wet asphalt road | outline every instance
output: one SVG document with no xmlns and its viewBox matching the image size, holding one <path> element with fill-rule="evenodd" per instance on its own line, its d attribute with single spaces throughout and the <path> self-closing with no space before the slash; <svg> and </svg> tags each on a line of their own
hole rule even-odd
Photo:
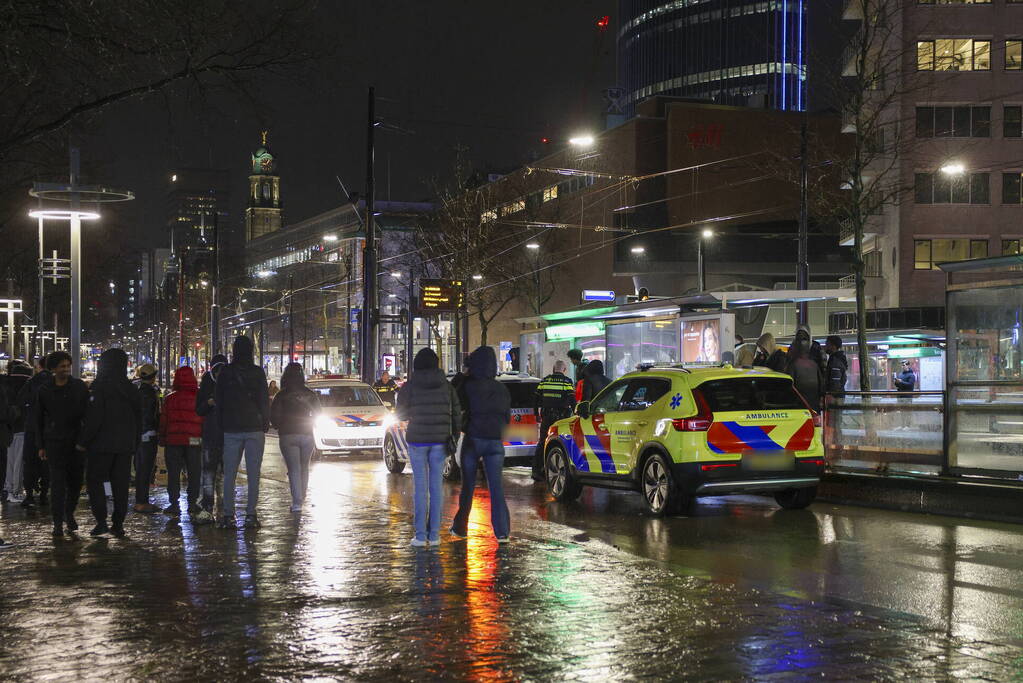
<svg viewBox="0 0 1023 683">
<path fill-rule="evenodd" d="M 283 468 L 272 438 L 264 463 L 259 532 L 170 524 L 164 516 L 129 515 L 129 539 L 51 539 L 45 513 L 7 506 L 0 517 L 0 535 L 18 544 L 0 555 L 0 680 L 405 680 L 409 679 L 584 680 L 835 678 L 934 680 L 1019 678 L 1023 669 L 1023 527 L 818 504 L 803 512 L 781 512 L 766 498 L 702 499 L 686 518 L 650 519 L 634 494 L 587 490 L 576 505 L 550 503 L 524 470 L 506 471 L 514 541 L 499 548 L 490 533 L 487 495 L 478 491 L 469 540 L 426 550 L 411 549 L 411 475 L 390 475 L 375 457 L 317 462 L 310 483 L 312 505 L 299 515 L 290 515 Z M 456 486 L 447 486 L 446 518 L 454 514 Z M 84 533 L 92 526 L 83 504 L 77 517 Z"/>
</svg>

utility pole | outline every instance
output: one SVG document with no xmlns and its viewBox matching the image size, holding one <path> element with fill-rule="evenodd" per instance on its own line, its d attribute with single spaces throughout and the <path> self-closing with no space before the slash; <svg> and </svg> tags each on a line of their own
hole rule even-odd
<svg viewBox="0 0 1023 683">
<path fill-rule="evenodd" d="M 38 251 L 39 255 L 38 266 L 39 271 L 38 288 L 37 315 L 36 341 L 34 345 L 34 351 L 35 355 L 42 355 L 42 333 L 45 327 L 44 322 L 44 266 L 43 262 L 44 256 L 44 220 L 41 216 L 38 220 Z"/>
<path fill-rule="evenodd" d="M 294 277 L 293 273 L 289 275 L 289 310 L 288 314 L 289 340 L 289 354 L 288 363 L 293 362 L 295 357 L 295 343 L 293 310 L 294 302 L 294 287 L 293 283 Z M 282 374 L 283 372 L 283 364 L 282 366 Z"/>
<path fill-rule="evenodd" d="M 407 297 L 406 343 L 406 352 L 405 371 L 408 376 L 411 376 L 414 346 L 414 318 L 415 314 L 414 289 L 414 275 L 410 268 Z"/>
<path fill-rule="evenodd" d="M 213 244 L 212 248 L 213 254 L 213 269 L 211 281 L 211 311 L 210 322 L 211 356 L 221 353 L 220 322 L 219 297 L 219 219 L 217 211 L 213 216 Z M 259 342 L 262 346 L 262 336 Z"/>
<path fill-rule="evenodd" d="M 81 214 L 81 196 L 79 190 L 80 158 L 79 148 L 71 146 L 70 151 L 71 222 L 70 241 L 71 277 L 70 289 L 71 299 L 70 343 L 72 360 L 72 374 L 76 377 L 81 377 Z"/>
<path fill-rule="evenodd" d="M 363 279 L 363 300 L 361 326 L 361 350 L 360 355 L 361 377 L 364 382 L 372 384 L 376 376 L 377 350 L 377 325 L 378 321 L 377 302 L 377 262 L 374 195 L 375 137 L 376 118 L 375 113 L 375 89 L 370 85 L 368 96 L 367 155 L 366 200 L 366 239 L 364 248 Z"/>
<path fill-rule="evenodd" d="M 801 126 L 800 161 L 800 209 L 798 235 L 797 289 L 802 290 L 809 289 L 808 240 L 808 186 L 807 139 L 807 125 L 805 119 Z M 802 301 L 797 304 L 797 323 L 809 325 L 808 302 Z"/>
</svg>

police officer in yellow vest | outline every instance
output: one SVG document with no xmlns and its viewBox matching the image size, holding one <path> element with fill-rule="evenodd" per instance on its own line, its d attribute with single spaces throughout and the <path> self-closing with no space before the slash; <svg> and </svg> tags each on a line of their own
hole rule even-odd
<svg viewBox="0 0 1023 683">
<path fill-rule="evenodd" d="M 535 482 L 545 481 L 543 457 L 544 443 L 548 429 L 554 423 L 571 415 L 575 405 L 575 393 L 573 381 L 565 374 L 567 367 L 565 361 L 559 360 L 554 363 L 553 372 L 542 379 L 537 388 L 534 400 L 534 410 L 540 423 L 539 436 L 532 464 L 532 477 Z"/>
</svg>

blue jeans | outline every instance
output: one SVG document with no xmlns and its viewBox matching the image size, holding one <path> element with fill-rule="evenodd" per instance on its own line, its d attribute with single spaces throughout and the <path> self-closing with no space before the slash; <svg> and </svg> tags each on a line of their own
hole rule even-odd
<svg viewBox="0 0 1023 683">
<path fill-rule="evenodd" d="M 314 437 L 310 434 L 286 434 L 279 437 L 280 449 L 286 464 L 293 505 L 298 506 L 304 502 L 308 485 L 310 462 L 314 446 Z"/>
<path fill-rule="evenodd" d="M 510 517 L 503 490 L 503 462 L 505 456 L 503 442 L 497 439 L 466 438 L 463 441 L 461 460 L 462 485 L 459 498 L 459 508 L 453 523 L 454 530 L 462 535 L 466 535 L 477 477 L 478 462 L 482 460 L 486 474 L 490 497 L 491 521 L 495 536 L 499 538 L 508 537 L 510 533 Z"/>
<path fill-rule="evenodd" d="M 414 515 L 415 537 L 419 540 L 438 541 L 439 537 L 442 502 L 442 484 L 443 464 L 446 454 L 446 446 L 442 444 L 414 445 L 409 444 L 409 457 L 412 465 L 414 486 Z"/>
<path fill-rule="evenodd" d="M 224 469 L 223 494 L 223 516 L 232 518 L 235 513 L 235 482 L 243 454 L 245 459 L 246 473 L 248 484 L 247 515 L 255 515 L 258 500 L 260 472 L 265 442 L 265 434 L 261 432 L 225 433 L 223 457 Z"/>
</svg>

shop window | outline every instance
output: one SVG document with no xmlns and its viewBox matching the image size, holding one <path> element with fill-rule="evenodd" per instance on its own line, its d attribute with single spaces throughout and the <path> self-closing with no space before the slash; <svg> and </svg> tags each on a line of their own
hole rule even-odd
<svg viewBox="0 0 1023 683">
<path fill-rule="evenodd" d="M 1021 180 L 1023 176 L 1018 172 L 1002 173 L 1002 204 L 1013 205 L 1019 205 L 1021 202 Z"/>
<path fill-rule="evenodd" d="M 916 107 L 916 136 L 920 138 L 941 137 L 990 137 L 990 126 L 991 110 L 990 106 L 932 107 Z"/>
<path fill-rule="evenodd" d="M 957 174 L 953 175 L 939 172 L 937 173 L 916 173 L 914 177 L 914 198 L 916 203 L 923 204 L 986 204 L 990 203 L 989 184 L 990 173 Z"/>
<path fill-rule="evenodd" d="M 1004 68 L 1007 70 L 1019 70 L 1023 69 L 1023 40 L 1007 40 L 1005 43 L 1005 64 Z"/>
<path fill-rule="evenodd" d="M 1003 108 L 1003 137 L 1010 138 L 1016 138 L 1023 137 L 1023 106 L 1017 105 L 1005 105 Z"/>
<path fill-rule="evenodd" d="M 982 40 L 945 38 L 928 41 L 917 41 L 917 69 L 923 71 L 973 71 L 990 69 L 990 41 Z"/>
<path fill-rule="evenodd" d="M 914 240 L 914 270 L 934 270 L 938 269 L 936 264 L 953 261 L 958 261 L 988 257 L 988 239 L 928 239 L 928 240 Z"/>
<path fill-rule="evenodd" d="M 1003 239 L 1001 242 L 1001 254 L 1004 256 L 1021 254 L 1020 249 L 1021 239 L 1013 239 L 1007 240 Z"/>
</svg>

